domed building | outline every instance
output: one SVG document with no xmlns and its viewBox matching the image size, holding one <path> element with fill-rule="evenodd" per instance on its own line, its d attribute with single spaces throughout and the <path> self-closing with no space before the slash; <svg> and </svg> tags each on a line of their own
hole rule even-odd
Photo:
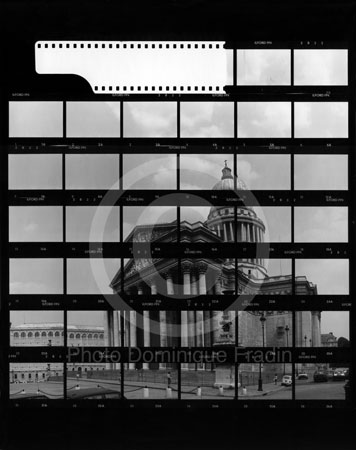
<svg viewBox="0 0 356 450">
<path fill-rule="evenodd" d="M 165 296 L 230 295 L 285 295 L 292 294 L 292 275 L 268 276 L 266 261 L 257 255 L 254 259 L 239 258 L 236 281 L 235 259 L 187 256 L 181 259 L 179 269 L 177 260 L 172 258 L 157 259 L 137 258 L 128 260 L 124 267 L 124 292 L 129 295 L 150 295 L 161 294 Z M 238 346 L 262 346 L 260 312 L 238 312 L 238 339 L 236 339 L 235 321 L 235 313 L 227 311 L 166 311 L 132 311 L 124 313 L 124 346 L 160 347 L 173 346 L 210 347 L 215 345 L 234 344 L 237 340 Z M 185 221 L 180 222 L 180 242 L 216 244 L 234 242 L 264 243 L 266 226 L 253 207 L 247 206 L 212 206 L 205 221 L 192 223 Z M 290 346 L 292 342 L 292 313 L 284 311 L 275 311 L 264 314 L 265 319 L 265 346 Z M 177 222 L 168 223 L 137 225 L 128 237 L 126 241 L 164 243 L 177 242 Z M 320 346 L 320 314 L 316 312 L 296 312 L 296 344 L 304 342 L 305 336 L 316 346 Z M 238 176 L 235 185 L 233 175 L 225 160 L 221 178 L 212 188 L 213 191 L 249 190 L 243 181 Z M 317 288 L 304 277 L 297 277 L 295 283 L 297 293 L 305 295 L 317 295 Z M 117 312 L 108 312 L 106 325 L 112 332 L 108 333 L 110 346 L 119 333 Z M 122 291 L 120 270 L 110 284 L 114 292 Z M 183 364 L 182 369 L 210 369 L 211 365 Z M 145 369 L 165 368 L 166 364 L 142 363 Z M 132 363 L 129 368 L 133 369 L 142 367 L 139 363 Z M 235 221 L 235 209 L 237 214 Z"/>
</svg>

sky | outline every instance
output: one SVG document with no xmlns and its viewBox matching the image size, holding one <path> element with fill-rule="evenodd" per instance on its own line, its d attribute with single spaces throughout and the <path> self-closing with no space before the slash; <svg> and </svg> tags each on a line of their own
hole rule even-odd
<svg viewBox="0 0 356 450">
<path fill-rule="evenodd" d="M 70 154 L 66 156 L 66 189 L 119 189 L 119 155 L 113 154 L 82 154 L 80 155 Z"/>
<path fill-rule="evenodd" d="M 254 49 L 244 50 L 237 50 L 237 85 L 290 85 L 291 83 L 290 65 L 291 59 L 291 50 L 269 49 Z"/>
<path fill-rule="evenodd" d="M 62 189 L 62 155 L 58 154 L 18 154 L 20 155 L 13 154 L 9 156 L 9 189 Z"/>
<path fill-rule="evenodd" d="M 291 102 L 238 102 L 237 109 L 237 115 L 238 129 L 237 134 L 238 138 L 287 138 L 291 137 Z"/>
<path fill-rule="evenodd" d="M 66 242 L 118 242 L 120 238 L 120 233 L 119 216 L 120 208 L 117 206 L 76 206 L 72 207 L 66 207 Z"/>
<path fill-rule="evenodd" d="M 187 155 L 183 154 L 180 155 L 180 184 L 181 190 L 211 190 L 216 183 L 221 180 L 222 174 L 222 170 L 225 164 L 224 161 L 226 160 L 228 166 L 234 174 L 234 158 L 232 154 L 212 154 L 208 153 L 206 154 L 191 154 Z"/>
<path fill-rule="evenodd" d="M 47 258 L 16 258 L 14 259 L 10 259 L 10 294 L 63 294 L 63 259 Z"/>
<path fill-rule="evenodd" d="M 294 184 L 296 190 L 346 190 L 348 187 L 348 155 L 295 155 L 294 160 Z"/>
<path fill-rule="evenodd" d="M 321 311 L 321 333 L 326 334 L 332 332 L 337 338 L 342 337 L 349 339 L 349 311 Z"/>
<path fill-rule="evenodd" d="M 42 102 L 36 101 L 18 101 L 14 102 L 9 102 L 9 137 L 63 137 L 63 103 L 61 102 L 46 101 Z"/>
<path fill-rule="evenodd" d="M 124 137 L 146 137 L 177 137 L 177 102 L 124 102 L 124 128 L 123 133 Z"/>
<path fill-rule="evenodd" d="M 58 206 L 17 206 L 9 208 L 9 238 L 10 242 L 47 242 L 59 242 L 63 240 L 63 218 L 62 207 Z"/>
<path fill-rule="evenodd" d="M 294 212 L 295 216 L 295 242 L 348 242 L 348 207 L 314 207 L 296 207 Z"/>
<path fill-rule="evenodd" d="M 291 207 L 254 207 L 254 210 L 259 218 L 264 222 L 266 228 L 264 236 L 264 242 L 291 242 Z"/>
<path fill-rule="evenodd" d="M 123 189 L 155 189 L 159 190 L 164 189 L 177 189 L 177 158 L 175 154 L 171 155 L 167 154 L 142 154 L 137 153 L 133 154 L 123 154 Z"/>
<path fill-rule="evenodd" d="M 230 138 L 234 137 L 234 107 L 233 102 L 181 102 L 180 111 L 180 123 L 181 137 L 192 138 L 199 138 L 218 137 Z"/>
<path fill-rule="evenodd" d="M 348 75 L 347 54 L 347 50 L 333 49 L 312 49 L 308 50 L 294 50 L 294 85 L 347 85 Z"/>
<path fill-rule="evenodd" d="M 349 291 L 349 261 L 346 259 L 296 259 L 295 268 L 296 272 L 296 276 L 306 276 L 309 281 L 317 285 L 318 295 L 348 295 Z"/>
<path fill-rule="evenodd" d="M 73 259 L 67 259 L 67 290 L 68 294 L 112 294 L 113 292 L 109 286 L 114 276 L 120 268 L 121 263 L 120 259 L 108 258 L 77 258 Z"/>
<path fill-rule="evenodd" d="M 67 137 L 120 137 L 120 102 L 67 102 Z"/>
<path fill-rule="evenodd" d="M 237 156 L 237 174 L 245 183 L 250 190 L 261 190 L 265 189 L 276 190 L 283 190 L 290 189 L 290 155 L 272 154 L 242 154 Z"/>
<path fill-rule="evenodd" d="M 146 206 L 140 207 L 131 206 L 129 207 L 123 207 L 123 236 L 124 240 L 127 238 L 136 225 L 149 224 L 169 223 L 177 220 L 177 208 L 168 206 Z"/>
<path fill-rule="evenodd" d="M 348 102 L 295 102 L 294 106 L 295 116 L 295 138 L 348 138 Z"/>
</svg>

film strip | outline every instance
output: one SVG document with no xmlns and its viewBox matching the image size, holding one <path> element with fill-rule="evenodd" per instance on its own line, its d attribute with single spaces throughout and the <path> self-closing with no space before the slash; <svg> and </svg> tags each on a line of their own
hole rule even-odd
<svg viewBox="0 0 356 450">
<path fill-rule="evenodd" d="M 11 406 L 20 407 L 37 397 L 36 406 L 95 407 L 234 407 L 349 407 L 351 402 L 346 380 L 352 380 L 350 333 L 353 312 L 350 239 L 352 152 L 352 126 L 348 120 L 351 102 L 348 83 L 347 50 L 333 49 L 343 72 L 336 80 L 326 79 L 316 85 L 297 70 L 299 61 L 308 59 L 306 43 L 276 50 L 279 64 L 289 64 L 284 79 L 266 86 L 248 78 L 248 62 L 253 50 L 266 51 L 266 43 L 257 44 L 249 51 L 220 43 L 36 42 L 36 72 L 49 73 L 48 62 L 54 73 L 78 73 L 75 64 L 81 64 L 97 52 L 123 79 L 99 82 L 80 72 L 90 83 L 95 94 L 135 94 L 128 100 L 82 102 L 53 98 L 57 126 L 49 133 L 27 135 L 16 129 L 14 117 L 30 103 L 11 100 L 9 107 L 9 301 L 10 323 L 19 323 L 23 317 L 62 313 L 58 325 L 10 328 L 9 376 Z M 158 67 L 166 50 L 175 55 L 180 68 L 185 57 L 197 58 L 191 74 L 180 73 L 188 85 L 166 72 L 153 83 L 132 82 L 132 68 L 155 58 Z M 343 324 L 346 336 L 339 347 L 332 332 L 331 345 L 321 341 L 320 321 L 333 325 L 333 317 Z M 19 176 L 21 163 L 30 172 L 45 157 L 52 157 L 48 164 L 50 176 L 41 178 L 35 170 L 32 180 Z M 54 222 L 40 231 L 41 238 L 24 239 L 24 226 L 31 235 L 39 210 Z M 38 271 L 53 277 L 50 292 L 39 277 L 35 287 L 20 275 L 39 266 Z M 262 106 L 275 121 L 257 126 L 271 134 L 247 127 Z M 324 127 L 306 130 L 300 118 L 321 114 L 326 113 Z M 220 66 L 213 83 L 207 77 L 198 85 L 196 78 L 209 63 Z M 163 127 L 150 130 L 141 124 L 149 117 L 154 124 L 166 119 Z M 275 165 L 271 177 L 254 181 L 261 165 L 266 173 Z M 60 69 L 50 62 L 60 51 L 66 55 Z M 325 171 L 323 177 L 313 182 L 306 169 Z M 110 113 L 96 131 L 92 122 L 109 109 Z M 102 265 L 108 273 L 104 284 L 94 276 Z M 81 318 L 93 315 L 96 325 L 81 325 Z M 327 393 L 318 388 L 318 380 L 329 381 Z M 322 43 L 311 45 L 323 60 Z M 217 99 L 208 95 L 220 93 L 227 84 L 226 93 Z M 162 101 L 163 85 L 172 97 Z M 75 116 L 88 119 L 85 125 L 76 123 Z M 211 167 L 197 168 L 211 158 Z M 227 78 L 226 59 L 233 68 Z M 178 92 L 189 96 L 174 101 Z M 24 225 L 16 237 L 16 223 Z M 313 279 L 318 270 L 324 278 Z M 331 167 L 339 176 L 330 177 Z M 326 282 L 336 275 L 337 283 Z M 145 175 L 137 176 L 140 165 Z M 245 73 L 239 71 L 245 60 Z"/>
</svg>

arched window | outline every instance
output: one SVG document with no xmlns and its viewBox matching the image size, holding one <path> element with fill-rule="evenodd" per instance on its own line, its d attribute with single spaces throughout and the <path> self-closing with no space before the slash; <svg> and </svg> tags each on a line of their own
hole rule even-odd
<svg viewBox="0 0 356 450">
<path fill-rule="evenodd" d="M 39 337 L 40 335 L 40 333 L 39 332 L 35 332 L 35 337 Z"/>
<path fill-rule="evenodd" d="M 61 335 L 62 336 L 64 336 L 64 332 L 62 330 Z"/>
<path fill-rule="evenodd" d="M 90 332 L 88 335 L 88 339 L 92 339 L 93 336 Z"/>
<path fill-rule="evenodd" d="M 82 339 L 86 339 L 87 335 L 85 334 L 83 334 L 82 337 Z"/>
<path fill-rule="evenodd" d="M 94 339 L 98 339 L 98 334 L 94 334 Z"/>
<path fill-rule="evenodd" d="M 87 368 L 85 368 L 84 371 L 87 372 Z"/>
<path fill-rule="evenodd" d="M 82 369 L 79 365 L 78 370 L 80 373 L 82 370 Z"/>
<path fill-rule="evenodd" d="M 48 332 L 48 337 L 53 337 L 53 332 L 51 331 Z"/>
<path fill-rule="evenodd" d="M 42 373 L 42 378 L 45 378 L 45 373 Z"/>
<path fill-rule="evenodd" d="M 70 333 L 69 336 L 70 339 L 74 339 L 74 333 Z"/>
<path fill-rule="evenodd" d="M 76 339 L 80 339 L 80 335 L 78 332 L 75 337 Z"/>
<path fill-rule="evenodd" d="M 33 337 L 33 333 L 31 332 L 28 333 L 28 338 L 32 338 Z"/>
<path fill-rule="evenodd" d="M 22 380 L 23 379 L 25 378 L 25 374 L 23 372 L 21 375 Z"/>
<path fill-rule="evenodd" d="M 14 338 L 18 338 L 19 337 L 19 333 L 17 332 L 14 333 Z"/>
<path fill-rule="evenodd" d="M 28 375 L 28 379 L 31 379 L 32 378 L 32 374 L 30 372 Z"/>
<path fill-rule="evenodd" d="M 104 334 L 100 334 L 100 339 L 104 339 Z"/>
<path fill-rule="evenodd" d="M 44 330 L 41 334 L 41 337 L 46 337 L 47 335 L 45 331 Z"/>
<path fill-rule="evenodd" d="M 58 331 L 55 332 L 55 337 L 59 337 L 60 336 L 60 332 Z"/>
<path fill-rule="evenodd" d="M 26 337 L 26 333 L 25 332 L 21 332 L 21 338 L 25 338 Z"/>
</svg>

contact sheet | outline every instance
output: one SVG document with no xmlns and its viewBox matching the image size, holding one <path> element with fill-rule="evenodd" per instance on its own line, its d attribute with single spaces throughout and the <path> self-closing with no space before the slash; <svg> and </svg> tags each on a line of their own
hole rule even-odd
<svg viewBox="0 0 356 450">
<path fill-rule="evenodd" d="M 31 92 L 27 98 L 12 95 L 8 97 L 7 182 L 8 217 L 4 263 L 6 267 L 6 312 L 8 319 L 8 397 L 10 407 L 123 408 L 259 408 L 350 408 L 353 403 L 353 336 L 354 250 L 351 245 L 354 228 L 354 134 L 350 50 L 347 43 L 319 41 L 284 42 L 182 41 L 85 41 L 44 39 L 33 43 L 36 74 L 79 74 L 90 87 L 86 93 L 58 92 L 55 85 L 47 95 Z"/>
</svg>

